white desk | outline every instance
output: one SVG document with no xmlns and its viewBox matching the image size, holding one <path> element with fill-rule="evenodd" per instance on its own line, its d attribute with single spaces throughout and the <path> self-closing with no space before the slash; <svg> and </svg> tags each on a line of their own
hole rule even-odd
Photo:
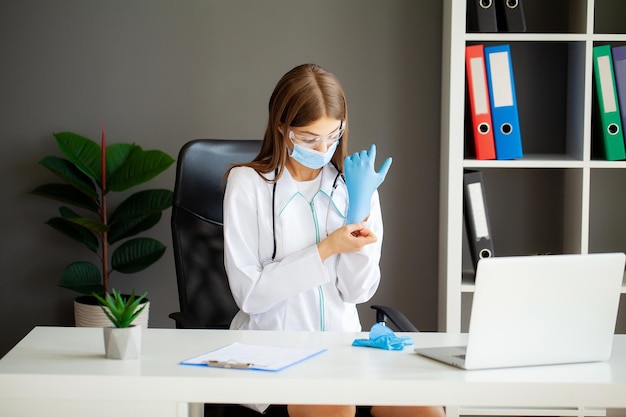
<svg viewBox="0 0 626 417">
<path fill-rule="evenodd" d="M 122 361 L 105 359 L 101 329 L 82 328 L 37 327 L 0 361 L 0 416 L 64 415 L 118 415 L 182 416 L 188 412 L 187 404 L 209 402 L 238 403 L 399 404 L 534 407 L 593 407 L 626 408 L 626 335 L 616 335 L 612 358 L 609 362 L 496 370 L 464 371 L 417 356 L 410 347 L 401 352 L 351 346 L 352 340 L 368 334 L 322 333 L 287 333 L 279 332 L 148 329 L 144 331 L 142 357 L 138 360 Z M 278 373 L 180 366 L 179 361 L 234 342 L 327 347 L 327 352 Z M 410 333 L 418 347 L 461 344 L 466 336 L 435 333 Z"/>
</svg>

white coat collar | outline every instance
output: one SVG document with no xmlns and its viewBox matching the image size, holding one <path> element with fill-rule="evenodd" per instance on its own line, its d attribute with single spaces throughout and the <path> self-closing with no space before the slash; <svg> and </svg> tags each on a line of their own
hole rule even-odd
<svg viewBox="0 0 626 417">
<path fill-rule="evenodd" d="M 276 185 L 275 194 L 276 213 L 280 213 L 283 209 L 295 195 L 299 193 L 297 183 L 291 175 L 288 169 L 285 168 L 281 177 Z M 320 188 L 327 196 L 330 196 L 338 171 L 332 164 L 328 164 L 323 167 L 321 172 L 322 178 Z"/>
</svg>

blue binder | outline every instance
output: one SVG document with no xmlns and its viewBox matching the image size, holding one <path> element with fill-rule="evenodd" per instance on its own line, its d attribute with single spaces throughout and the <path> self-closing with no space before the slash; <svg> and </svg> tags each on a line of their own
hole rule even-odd
<svg viewBox="0 0 626 417">
<path fill-rule="evenodd" d="M 494 131 L 494 139 L 496 150 L 496 159 L 502 160 L 519 158 L 523 157 L 522 143 L 512 63 L 510 45 L 506 45 L 490 46 L 484 48 L 491 106 Z"/>
</svg>

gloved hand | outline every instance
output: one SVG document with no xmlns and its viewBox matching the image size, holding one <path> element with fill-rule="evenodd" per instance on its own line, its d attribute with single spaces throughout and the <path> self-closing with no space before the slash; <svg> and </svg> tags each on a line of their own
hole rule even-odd
<svg viewBox="0 0 626 417">
<path fill-rule="evenodd" d="M 390 157 L 385 160 L 381 166 L 380 170 L 376 173 L 374 165 L 376 154 L 376 147 L 373 143 L 368 151 L 363 150 L 345 158 L 344 163 L 345 178 L 349 200 L 349 204 L 347 216 L 347 224 L 361 222 L 369 215 L 371 200 L 373 193 L 384 180 L 391 165 L 392 161 Z"/>
<path fill-rule="evenodd" d="M 352 344 L 354 346 L 373 347 L 388 350 L 403 350 L 405 346 L 413 344 L 413 340 L 409 337 L 399 337 L 395 335 L 393 331 L 382 323 L 375 323 L 370 330 L 370 339 L 355 339 Z"/>
</svg>

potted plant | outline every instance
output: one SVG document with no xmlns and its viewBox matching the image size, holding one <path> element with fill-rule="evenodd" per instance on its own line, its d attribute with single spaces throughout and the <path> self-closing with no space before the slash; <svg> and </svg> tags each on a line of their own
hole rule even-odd
<svg viewBox="0 0 626 417">
<path fill-rule="evenodd" d="M 159 150 L 144 150 L 136 144 L 116 143 L 107 147 L 105 129 L 101 127 L 101 144 L 72 132 L 54 133 L 57 145 L 64 157 L 46 156 L 38 162 L 61 179 L 63 183 L 44 184 L 33 190 L 33 194 L 65 203 L 59 209 L 59 215 L 45 222 L 58 231 L 81 244 L 94 255 L 98 265 L 86 260 L 74 262 L 67 266 L 61 276 L 59 285 L 84 295 L 76 298 L 74 305 L 77 327 L 83 325 L 100 327 L 108 323 L 92 293 L 105 295 L 109 292 L 109 275 L 114 271 L 125 274 L 130 274 L 144 270 L 161 258 L 167 247 L 156 239 L 136 236 L 153 227 L 160 221 L 163 211 L 172 205 L 173 191 L 162 189 L 150 189 L 135 192 L 124 199 L 113 210 L 108 204 L 108 198 L 112 192 L 124 192 L 154 178 L 173 164 L 174 158 Z M 95 319 L 89 316 L 95 311 L 101 317 Z"/>
<path fill-rule="evenodd" d="M 135 359 L 139 358 L 141 350 L 141 345 L 142 327 L 131 323 L 141 314 L 141 312 L 146 308 L 146 304 L 141 305 L 142 300 L 146 297 L 147 293 L 145 293 L 139 297 L 135 297 L 134 290 L 129 297 L 123 297 L 120 293 L 113 289 L 112 293 L 108 293 L 103 297 L 95 293 L 93 295 L 98 301 L 103 312 L 114 326 L 109 326 L 103 327 L 103 332 L 105 347 L 105 357 L 113 359 Z"/>
</svg>

